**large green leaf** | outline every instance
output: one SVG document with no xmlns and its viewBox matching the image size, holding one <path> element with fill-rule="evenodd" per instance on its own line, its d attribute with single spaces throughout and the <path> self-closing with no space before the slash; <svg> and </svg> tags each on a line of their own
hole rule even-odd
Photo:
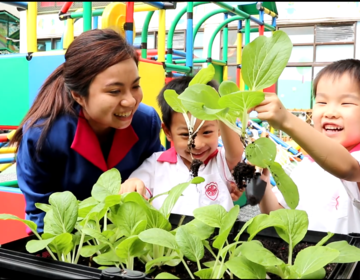
<svg viewBox="0 0 360 280">
<path fill-rule="evenodd" d="M 269 139 L 265 137 L 261 137 L 256 140 L 245 148 L 245 154 L 248 161 L 252 164 L 263 168 L 267 168 L 267 161 L 272 162 L 275 160 L 277 151 L 275 143 L 274 143 Z"/>
<path fill-rule="evenodd" d="M 100 241 L 101 242 L 108 244 L 111 243 L 108 240 L 108 238 L 102 234 L 102 233 L 97 230 L 90 228 L 84 228 L 83 227 L 82 232 Z"/>
<path fill-rule="evenodd" d="M 216 204 L 212 204 L 214 205 L 205 206 L 197 208 L 193 211 L 194 217 L 204 223 L 211 227 L 216 227 L 221 228 L 222 219 L 226 216 L 227 213 L 223 206 Z"/>
<path fill-rule="evenodd" d="M 39 203 L 35 203 L 35 207 L 45 212 L 47 212 L 51 210 L 52 208 L 49 204 Z"/>
<path fill-rule="evenodd" d="M 0 214 L 0 220 L 12 220 L 19 221 L 27 225 L 33 232 L 37 232 L 37 226 L 34 222 L 27 220 L 21 219 L 14 215 L 8 214 Z"/>
<path fill-rule="evenodd" d="M 219 92 L 220 96 L 224 96 L 235 92 L 238 92 L 239 90 L 238 86 L 234 82 L 230 80 L 222 81 L 219 87 Z"/>
<path fill-rule="evenodd" d="M 201 279 L 211 279 L 211 275 L 213 271 L 212 267 L 207 269 L 203 269 L 198 271 L 193 274 Z"/>
<path fill-rule="evenodd" d="M 219 95 L 215 89 L 210 86 L 201 84 L 197 84 L 187 88 L 179 97 L 184 107 L 195 117 L 202 120 L 217 120 L 216 113 L 219 113 L 223 111 L 227 111 L 229 109 L 220 107 L 218 103 Z"/>
<path fill-rule="evenodd" d="M 26 243 L 26 250 L 30 253 L 34 253 L 42 250 L 46 248 L 56 237 L 56 236 L 51 238 L 43 240 L 31 240 Z"/>
<path fill-rule="evenodd" d="M 335 249 L 332 249 L 328 247 L 320 246 L 312 246 L 304 249 L 300 251 L 296 257 L 293 267 L 300 276 L 303 276 L 317 271 L 326 265 L 332 262 L 339 256 L 339 251 Z"/>
<path fill-rule="evenodd" d="M 78 213 L 78 202 L 76 198 L 70 191 L 60 192 L 51 194 L 49 198 L 49 202 L 52 209 L 48 210 L 44 218 L 44 232 L 52 233 L 56 235 L 67 232 L 71 233 L 73 230 L 77 221 Z"/>
<path fill-rule="evenodd" d="M 174 206 L 184 191 L 191 183 L 192 182 L 185 182 L 187 183 L 182 183 L 172 188 L 171 189 L 168 193 L 168 195 L 165 199 L 162 205 L 159 210 L 164 216 L 164 217 L 168 218 Z"/>
<path fill-rule="evenodd" d="M 235 275 L 239 278 L 242 279 L 265 279 L 266 277 L 266 271 L 264 267 L 255 263 L 252 262 L 246 258 L 242 256 L 238 256 L 240 257 L 235 257 L 230 259 L 230 260 L 225 263 L 226 267 Z"/>
<path fill-rule="evenodd" d="M 200 238 L 196 235 L 191 234 L 183 227 L 179 227 L 176 233 L 175 239 L 182 253 L 190 260 L 194 262 L 199 262 L 204 256 L 204 247 L 202 243 Z"/>
<path fill-rule="evenodd" d="M 104 243 L 103 243 L 99 245 L 87 245 L 82 247 L 80 253 L 81 256 L 84 257 L 90 257 L 94 255 L 97 252 L 101 250 L 108 245 Z"/>
<path fill-rule="evenodd" d="M 202 68 L 192 79 L 189 84 L 189 86 L 196 84 L 206 84 L 212 80 L 215 74 L 215 69 L 213 65 L 212 64 L 208 64 L 206 68 Z"/>
<path fill-rule="evenodd" d="M 54 252 L 61 255 L 61 254 L 66 255 L 70 252 L 73 248 L 72 234 L 68 233 L 64 233 L 55 237 L 51 243 L 49 244 L 49 248 Z"/>
<path fill-rule="evenodd" d="M 220 106 L 224 108 L 228 107 L 232 110 L 239 112 L 239 114 L 243 114 L 241 113 L 246 112 L 251 108 L 252 108 L 259 104 L 264 100 L 265 96 L 263 92 L 255 91 L 238 91 L 233 93 L 225 95 L 220 98 L 218 102 Z M 241 118 L 241 115 L 237 116 Z"/>
<path fill-rule="evenodd" d="M 209 226 L 206 224 L 196 219 L 194 219 L 188 223 L 184 225 L 183 225 L 190 234 L 193 234 L 198 236 L 201 240 L 205 240 L 209 238 L 212 234 L 214 231 L 214 227 Z"/>
<path fill-rule="evenodd" d="M 239 205 L 235 205 L 235 206 L 231 208 L 229 212 L 225 215 L 221 221 L 221 225 L 219 234 L 213 243 L 213 247 L 218 249 L 222 248 L 227 239 L 230 232 L 233 227 L 234 224 L 238 217 L 239 211 Z"/>
<path fill-rule="evenodd" d="M 120 173 L 117 168 L 112 168 L 101 175 L 93 187 L 91 193 L 92 197 L 94 197 L 97 201 L 102 202 L 105 200 L 107 196 L 119 193 L 121 185 L 121 177 Z"/>
<path fill-rule="evenodd" d="M 162 213 L 155 209 L 151 209 L 149 208 L 150 209 L 146 212 L 147 214 L 147 226 L 149 229 L 152 228 L 156 228 L 163 229 L 167 231 L 169 231 L 171 230 L 171 226 L 170 222 L 166 219 Z"/>
<path fill-rule="evenodd" d="M 157 245 L 176 250 L 178 249 L 178 246 L 175 240 L 175 236 L 169 232 L 162 229 L 154 228 L 153 229 L 149 229 L 144 231 L 139 234 L 139 238 L 144 242 Z"/>
<path fill-rule="evenodd" d="M 163 272 L 159 274 L 154 278 L 157 279 L 181 279 L 171 274 L 166 272 Z"/>
<path fill-rule="evenodd" d="M 252 90 L 260 90 L 268 87 L 272 85 L 277 81 L 283 70 L 286 66 L 292 51 L 292 43 L 288 36 L 284 31 L 279 30 L 274 32 L 270 38 L 264 36 L 260 36 L 244 47 L 242 57 L 242 76 L 245 83 Z"/>
<path fill-rule="evenodd" d="M 285 209 L 279 209 L 278 211 L 274 211 L 270 212 L 269 216 L 283 221 L 284 226 L 285 225 L 286 229 L 282 228 L 284 227 L 279 228 L 275 227 L 275 229 L 278 234 L 284 241 L 288 243 L 291 248 L 293 248 L 301 241 L 302 241 L 306 234 L 308 229 L 308 216 L 306 212 L 301 210 Z"/>
<path fill-rule="evenodd" d="M 79 203 L 78 213 L 78 217 L 85 218 L 87 215 L 91 210 L 94 207 L 99 203 L 95 198 L 91 197 L 88 198 L 84 200 Z"/>
<path fill-rule="evenodd" d="M 93 259 L 96 263 L 100 265 L 113 266 L 116 264 L 118 264 L 120 261 L 119 257 L 116 254 L 114 250 L 110 250 L 110 251 L 101 254 L 93 258 Z"/>
<path fill-rule="evenodd" d="M 352 245 L 348 244 L 348 242 L 344 240 L 343 241 L 339 241 L 330 243 L 325 246 L 327 247 L 338 250 L 339 251 L 339 255 L 336 259 L 331 262 L 336 263 L 345 263 L 360 262 L 360 248 L 358 248 Z"/>
<path fill-rule="evenodd" d="M 285 227 L 283 220 L 277 219 L 276 217 L 265 214 L 260 214 L 252 218 L 252 222 L 250 224 L 247 228 L 247 231 L 250 235 L 248 239 L 249 241 L 253 239 L 256 235 L 259 232 L 266 228 L 271 227 L 275 227 L 282 228 L 286 229 L 286 225 Z"/>
<path fill-rule="evenodd" d="M 145 243 L 140 240 L 139 240 L 138 236 L 130 236 L 123 241 L 115 248 L 117 256 L 122 259 L 126 259 L 130 257 L 136 257 L 142 254 L 145 246 Z"/>
<path fill-rule="evenodd" d="M 164 91 L 164 98 L 165 100 L 168 104 L 175 112 L 182 113 L 187 113 L 187 111 L 184 106 L 183 106 L 181 101 L 179 98 L 179 96 L 176 91 L 171 89 L 168 89 Z"/>
<path fill-rule="evenodd" d="M 128 236 L 132 235 L 132 233 L 135 228 L 141 220 L 145 220 L 146 222 L 146 213 L 141 206 L 137 204 L 134 202 L 128 201 L 130 202 L 123 203 L 120 208 L 119 208 L 117 213 L 111 213 L 111 220 L 117 227 L 121 228 L 121 234 L 122 234 L 128 237 Z"/>
<path fill-rule="evenodd" d="M 298 205 L 299 201 L 299 194 L 298 189 L 296 185 L 293 181 L 286 173 L 280 164 L 276 162 L 270 162 L 272 163 L 268 163 L 268 167 L 275 181 L 278 188 L 282 194 L 287 204 L 291 209 L 295 209 Z"/>
<path fill-rule="evenodd" d="M 239 250 L 244 257 L 253 262 L 263 266 L 275 266 L 282 265 L 284 262 L 280 259 L 275 256 L 272 252 L 263 247 L 261 243 L 257 241 L 248 241 L 250 242 L 246 242 L 239 246 Z"/>
<path fill-rule="evenodd" d="M 173 255 L 169 256 L 164 256 L 154 259 L 153 260 L 146 263 L 145 272 L 145 274 L 148 274 L 153 266 L 161 266 L 172 260 L 177 259 L 178 259 L 179 263 L 181 261 L 177 255 Z"/>
</svg>

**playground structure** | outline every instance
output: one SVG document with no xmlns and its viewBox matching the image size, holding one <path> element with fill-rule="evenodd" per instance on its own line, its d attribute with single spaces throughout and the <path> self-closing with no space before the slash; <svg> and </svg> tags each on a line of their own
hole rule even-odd
<svg viewBox="0 0 360 280">
<path fill-rule="evenodd" d="M 61 40 L 63 45 L 63 49 L 54 51 L 38 52 L 36 30 L 37 2 L 6 2 L 25 10 L 27 14 L 27 53 L 11 54 L 0 56 L 0 75 L 6 83 L 2 83 L 0 110 L 0 128 L 9 132 L 0 135 L 0 155 L 3 159 L 3 163 L 0 156 L 0 173 L 4 171 L 15 163 L 14 151 L 5 145 L 31 106 L 42 84 L 50 73 L 63 63 L 66 50 L 74 39 L 74 24 L 77 19 L 83 18 L 83 32 L 98 28 L 98 17 L 101 16 L 101 28 L 113 28 L 125 37 L 127 41 L 137 49 L 140 55 L 139 68 L 139 73 L 142 78 L 140 84 L 144 93 L 143 103 L 153 106 L 161 116 L 160 110 L 156 102 L 156 96 L 163 86 L 173 78 L 183 75 L 192 74 L 194 63 L 203 63 L 212 64 L 216 70 L 215 79 L 220 83 L 228 78 L 227 60 L 228 54 L 228 23 L 238 21 L 237 34 L 237 64 L 236 83 L 240 90 L 248 89 L 241 77 L 242 46 L 244 33 L 244 45 L 250 44 L 250 33 L 254 32 L 264 36 L 264 30 L 271 31 L 276 30 L 277 11 L 275 2 L 187 2 L 187 6 L 181 9 L 173 21 L 167 35 L 167 44 L 165 44 L 166 34 L 165 18 L 167 9 L 176 9 L 176 2 L 142 2 L 143 4 L 134 6 L 134 2 L 112 2 L 103 9 L 92 9 L 92 2 L 83 2 L 83 8 L 73 12 L 68 12 L 73 2 L 65 2 L 59 13 L 59 20 L 66 21 L 66 28 Z M 0 192 L 4 201 L 0 201 L 0 213 L 11 213 L 20 217 L 24 215 L 25 202 L 20 190 L 12 187 L 17 185 L 17 181 L 0 182 Z M 194 58 L 194 44 L 197 33 L 206 20 L 217 14 L 224 14 L 224 21 L 220 23 L 211 36 L 205 58 Z M 187 15 L 186 52 L 173 49 L 173 38 L 178 23 L 185 14 Z M 154 50 L 147 50 L 147 41 L 149 24 L 155 11 L 159 12 L 158 49 Z M 140 45 L 133 44 L 135 34 L 134 12 L 148 11 L 143 25 Z M 194 28 L 193 24 L 194 8 L 201 5 L 211 4 L 216 4 L 220 8 L 211 11 L 200 19 Z M 223 29 L 223 60 L 213 59 L 212 54 L 213 43 L 219 31 Z M 19 232 L 22 236 L 14 235 L 15 230 L 10 230 L 8 236 L 0 236 L 0 244 L 23 237 L 25 230 Z M 278 139 L 277 143 L 295 155 L 299 153 Z M 272 20 L 271 26 L 263 21 L 266 13 Z M 246 204 L 246 199 L 244 195 L 237 203 L 242 206 Z M 275 92 L 277 88 L 273 85 L 263 91 Z M 258 28 L 250 28 L 251 21 L 257 24 Z M 169 145 L 162 134 L 162 141 L 165 146 Z M 255 128 L 262 132 L 262 128 L 254 123 Z M 14 221 L 14 226 L 18 232 L 18 225 Z M 16 211 L 13 204 L 17 204 Z M 3 136 L 3 146 L 1 142 Z"/>
</svg>

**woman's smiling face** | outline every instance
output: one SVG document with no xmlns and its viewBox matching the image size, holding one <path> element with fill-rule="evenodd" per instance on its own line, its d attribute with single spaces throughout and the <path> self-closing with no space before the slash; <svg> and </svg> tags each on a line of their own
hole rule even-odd
<svg viewBox="0 0 360 280">
<path fill-rule="evenodd" d="M 80 102 L 77 97 L 78 103 L 82 106 L 85 118 L 98 136 L 105 133 L 112 128 L 119 129 L 123 129 L 127 127 L 131 124 L 133 116 L 143 98 L 143 94 L 139 83 L 140 78 L 138 74 L 138 69 L 134 60 L 130 58 L 120 62 L 108 68 L 104 71 L 97 75 L 90 85 L 88 98 L 80 97 Z"/>
</svg>

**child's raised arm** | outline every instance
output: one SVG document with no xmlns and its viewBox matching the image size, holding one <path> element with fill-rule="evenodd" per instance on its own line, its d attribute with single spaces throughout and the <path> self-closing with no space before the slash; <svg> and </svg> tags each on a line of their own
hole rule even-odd
<svg viewBox="0 0 360 280">
<path fill-rule="evenodd" d="M 233 170 L 237 163 L 241 161 L 242 159 L 243 153 L 244 151 L 244 147 L 240 139 L 240 136 L 234 131 L 226 125 L 223 122 L 219 121 L 221 136 L 225 150 L 225 156 L 228 166 L 230 170 Z"/>
<path fill-rule="evenodd" d="M 264 121 L 268 121 L 272 127 L 283 131 L 294 139 L 294 141 L 302 147 L 320 166 L 333 175 L 344 180 L 356 182 L 360 182 L 360 166 L 357 160 L 350 154 L 346 148 L 337 142 L 318 131 L 305 122 L 289 112 L 283 105 L 275 93 L 270 93 L 266 92 L 264 101 L 253 109 L 258 112 L 258 118 Z"/>
</svg>

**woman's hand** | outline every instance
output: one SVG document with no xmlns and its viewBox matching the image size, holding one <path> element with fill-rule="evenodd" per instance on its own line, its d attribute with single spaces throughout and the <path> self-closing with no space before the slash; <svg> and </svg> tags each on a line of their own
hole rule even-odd
<svg viewBox="0 0 360 280">
<path fill-rule="evenodd" d="M 137 192 L 141 195 L 147 200 L 149 199 L 146 196 L 146 188 L 144 184 L 140 179 L 134 178 L 128 178 L 121 186 L 119 194 L 121 194 L 131 192 Z"/>
</svg>

